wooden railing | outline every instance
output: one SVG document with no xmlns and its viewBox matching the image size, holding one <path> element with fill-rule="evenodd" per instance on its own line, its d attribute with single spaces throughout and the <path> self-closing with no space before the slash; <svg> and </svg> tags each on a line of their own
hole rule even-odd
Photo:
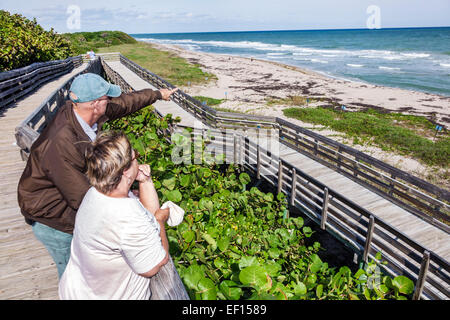
<svg viewBox="0 0 450 320">
<path fill-rule="evenodd" d="M 26 94 L 32 91 L 46 82 L 59 76 L 70 72 L 75 68 L 82 64 L 82 59 L 80 55 L 63 60 L 59 60 L 44 62 L 34 63 L 28 66 L 22 68 L 0 73 L 0 110 L 21 98 Z"/>
<path fill-rule="evenodd" d="M 300 135 L 296 136 L 286 130 L 298 130 L 298 128 L 277 118 L 246 116 L 246 118 L 232 113 L 220 113 L 203 105 L 197 100 L 179 90 L 177 98 L 183 106 L 202 119 L 209 119 L 205 122 L 211 125 L 212 129 L 203 129 L 199 132 L 195 129 L 191 134 L 192 140 L 197 135 L 221 136 L 225 138 L 213 141 L 219 149 L 231 151 L 226 156 L 255 174 L 258 179 L 264 179 L 289 197 L 289 202 L 301 210 L 316 223 L 352 248 L 366 261 L 370 258 L 374 258 L 376 252 L 383 251 L 383 260 L 387 261 L 387 265 L 380 265 L 386 272 L 393 275 L 404 274 L 417 282 L 413 298 L 438 299 L 450 299 L 450 264 L 433 252 L 428 250 L 401 232 L 373 214 L 322 183 L 288 162 L 271 153 L 244 134 L 237 133 L 231 137 L 226 134 L 227 126 L 243 131 L 244 126 L 258 130 L 263 128 L 278 127 L 280 134 L 280 142 L 295 146 L 297 141 L 305 141 Z M 30 126 L 29 130 L 35 130 L 37 121 L 43 118 L 46 122 L 51 117 L 40 111 L 50 100 L 57 104 L 52 111 L 53 113 L 63 101 L 58 96 L 59 89 L 31 115 L 23 122 L 22 127 Z M 119 58 L 135 70 L 142 70 L 137 74 L 158 88 L 164 87 L 173 88 L 171 84 L 157 77 L 155 82 L 150 81 L 154 76 L 122 56 Z M 104 71 L 110 81 L 115 81 L 125 91 L 129 91 L 131 87 L 115 72 L 103 63 Z M 313 153 L 324 150 L 323 142 L 319 137 L 312 135 L 318 141 L 313 143 Z M 23 148 L 30 148 L 31 138 L 26 144 L 18 144 Z M 337 146 L 338 152 L 344 157 L 343 149 Z M 59 90 L 67 91 L 67 84 Z M 174 128 L 169 129 L 166 134 L 172 133 Z M 305 130 L 304 136 L 312 137 Z"/>
<path fill-rule="evenodd" d="M 304 154 L 346 176 L 404 208 L 430 223 L 449 233 L 450 213 L 450 192 L 427 182 L 353 148 L 345 145 L 279 118 L 275 119 L 280 125 L 280 142 Z"/>
</svg>

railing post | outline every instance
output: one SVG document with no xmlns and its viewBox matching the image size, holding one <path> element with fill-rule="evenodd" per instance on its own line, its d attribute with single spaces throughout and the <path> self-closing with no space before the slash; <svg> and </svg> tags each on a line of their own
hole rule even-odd
<svg viewBox="0 0 450 320">
<path fill-rule="evenodd" d="M 235 133 L 233 133 L 233 154 L 234 152 L 233 157 L 234 165 L 237 165 L 237 138 Z"/>
<path fill-rule="evenodd" d="M 296 189 L 296 183 L 297 177 L 295 168 L 293 168 L 292 173 L 292 180 L 291 193 L 291 197 L 290 202 L 291 206 L 293 206 L 295 205 Z"/>
<path fill-rule="evenodd" d="M 395 185 L 393 181 L 390 181 L 389 186 L 389 192 L 388 192 L 391 197 L 393 194 L 393 190 L 394 192 Z M 396 178 L 395 174 L 393 173 L 392 172 L 391 177 L 394 181 Z"/>
<path fill-rule="evenodd" d="M 357 177 L 358 175 L 358 163 L 359 161 L 357 157 L 355 155 L 355 159 L 353 164 L 353 168 L 354 172 L 353 173 L 354 177 Z"/>
<path fill-rule="evenodd" d="M 283 167 L 282 160 L 283 159 L 279 158 L 278 175 L 278 184 L 277 193 L 281 193 L 282 192 L 283 176 Z"/>
<path fill-rule="evenodd" d="M 419 300 L 424 286 L 429 266 L 430 258 L 430 254 L 426 249 L 423 254 L 423 258 L 422 261 L 421 266 L 416 284 L 416 287 L 413 296 L 413 300 Z"/>
<path fill-rule="evenodd" d="M 326 225 L 328 209 L 328 203 L 329 199 L 328 192 L 328 188 L 326 188 L 324 189 L 323 202 L 322 212 L 321 223 L 321 229 L 324 230 L 326 229 Z"/>
<path fill-rule="evenodd" d="M 371 214 L 369 220 L 368 231 L 366 237 L 366 241 L 364 249 L 363 257 L 363 261 L 367 263 L 368 255 L 370 250 L 370 246 L 372 239 L 374 228 L 374 216 L 372 215 Z"/>
<path fill-rule="evenodd" d="M 259 181 L 261 177 L 260 176 L 261 167 L 260 158 L 260 147 L 258 143 L 257 148 L 257 178 Z"/>
<path fill-rule="evenodd" d="M 239 135 L 239 160 L 240 168 L 243 169 L 243 162 L 244 164 L 243 155 L 243 149 L 242 151 L 243 147 L 242 140 L 242 135 Z"/>
</svg>

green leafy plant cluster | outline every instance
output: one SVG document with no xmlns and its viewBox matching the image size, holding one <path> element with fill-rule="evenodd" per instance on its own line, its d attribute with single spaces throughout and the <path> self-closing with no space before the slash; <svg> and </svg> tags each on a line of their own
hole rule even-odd
<svg viewBox="0 0 450 320">
<path fill-rule="evenodd" d="M 0 10 L 0 71 L 6 71 L 23 67 L 35 62 L 43 62 L 53 60 L 65 59 L 73 54 L 71 43 L 60 35 L 55 33 L 53 29 L 46 31 L 36 22 L 36 19 L 30 20 L 19 14 L 11 14 L 4 10 Z"/>
<path fill-rule="evenodd" d="M 189 294 L 192 299 L 222 300 L 255 299 L 369 299 L 408 299 L 415 288 L 411 280 L 403 276 L 392 278 L 381 273 L 377 263 L 373 260 L 353 274 L 347 265 L 339 268 L 331 267 L 320 258 L 321 245 L 318 241 L 310 244 L 306 241 L 315 232 L 299 217 L 289 217 L 287 213 L 288 205 L 284 194 L 265 193 L 254 187 L 250 187 L 251 177 L 233 165 L 199 164 L 185 164 L 175 165 L 171 160 L 171 152 L 175 145 L 189 143 L 181 135 L 175 134 L 171 144 L 161 132 L 177 120 L 169 115 L 162 119 L 155 116 L 149 107 L 135 114 L 106 125 L 106 129 L 124 130 L 134 146 L 143 156 L 142 161 L 151 165 L 153 179 L 161 202 L 168 200 L 178 203 L 186 212 L 184 221 L 178 226 L 167 230 L 172 258 Z M 377 255 L 376 259 L 380 260 L 381 256 Z"/>
<path fill-rule="evenodd" d="M 96 32 L 86 32 L 66 33 L 62 35 L 65 38 L 72 43 L 73 48 L 76 55 L 80 54 L 84 54 L 91 50 L 97 51 L 97 49 L 102 48 L 124 44 L 134 44 L 138 42 L 135 39 L 129 35 L 123 32 L 119 31 L 98 31 Z"/>
<path fill-rule="evenodd" d="M 178 56 L 173 53 L 156 49 L 149 43 L 138 41 L 137 43 L 116 45 L 104 48 L 100 48 L 96 52 L 100 53 L 115 52 L 120 52 L 126 57 L 134 62 L 158 75 L 172 84 L 176 86 L 186 86 L 204 84 L 217 79 L 215 75 L 203 71 L 200 65 L 189 62 L 185 59 Z"/>
</svg>

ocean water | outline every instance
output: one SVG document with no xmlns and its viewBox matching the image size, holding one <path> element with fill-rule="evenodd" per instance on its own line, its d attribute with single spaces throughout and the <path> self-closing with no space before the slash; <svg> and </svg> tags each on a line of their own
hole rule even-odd
<svg viewBox="0 0 450 320">
<path fill-rule="evenodd" d="M 450 96 L 450 27 L 437 28 L 365 29 L 341 30 L 276 31 L 194 33 L 160 34 L 131 34 L 137 40 L 176 45 L 195 51 L 235 55 L 275 61 L 286 64 L 317 71 L 332 77 L 365 82 L 380 85 L 394 87 Z"/>
</svg>

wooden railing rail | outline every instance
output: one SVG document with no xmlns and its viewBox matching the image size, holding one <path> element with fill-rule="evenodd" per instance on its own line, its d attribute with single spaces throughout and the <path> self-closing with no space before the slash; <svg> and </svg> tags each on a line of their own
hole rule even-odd
<svg viewBox="0 0 450 320">
<path fill-rule="evenodd" d="M 25 67 L 0 73 L 0 110 L 5 107 L 13 103 L 25 95 L 48 81 L 66 73 L 70 72 L 82 64 L 82 60 L 80 56 L 72 57 L 63 60 L 57 60 L 45 62 L 34 63 Z"/>
</svg>

